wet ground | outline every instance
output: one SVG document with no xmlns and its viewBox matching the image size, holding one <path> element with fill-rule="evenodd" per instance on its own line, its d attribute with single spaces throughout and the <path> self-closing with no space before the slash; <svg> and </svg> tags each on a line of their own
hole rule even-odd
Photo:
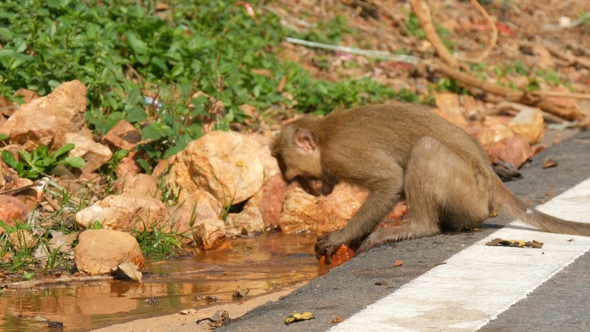
<svg viewBox="0 0 590 332">
<path fill-rule="evenodd" d="M 306 281 L 326 272 L 318 270 L 318 264 L 313 252 L 316 235 L 307 233 L 294 235 L 275 234 L 264 236 L 232 240 L 233 249 L 171 260 L 148 262 L 142 284 L 130 281 L 97 282 L 82 284 L 57 286 L 17 291 L 5 291 L 0 298 L 0 309 L 3 313 L 0 325 L 1 331 L 49 331 L 47 320 L 63 322 L 63 331 L 82 331 L 131 320 L 174 313 L 190 308 L 201 308 L 215 303 L 206 296 L 216 297 L 218 303 L 232 302 L 232 295 L 239 286 L 242 292 L 249 290 L 246 298 L 271 292 Z"/>
</svg>

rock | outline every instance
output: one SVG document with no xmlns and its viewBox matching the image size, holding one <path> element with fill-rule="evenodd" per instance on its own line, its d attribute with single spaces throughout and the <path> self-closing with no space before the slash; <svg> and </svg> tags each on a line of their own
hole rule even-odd
<svg viewBox="0 0 590 332">
<path fill-rule="evenodd" d="M 74 249 L 76 265 L 79 271 L 83 272 L 89 275 L 94 275 L 107 274 L 116 269 L 119 264 L 126 262 L 130 262 L 139 267 L 140 269 L 144 267 L 144 260 L 140 248 L 136 239 L 128 233 L 109 229 L 102 229 L 98 230 L 87 230 L 81 233 L 78 239 L 79 243 Z"/>
<path fill-rule="evenodd" d="M 262 147 L 260 151 L 260 159 L 262 163 L 264 171 L 264 180 L 268 179 L 281 172 L 277 162 L 276 158 L 272 157 L 271 152 L 271 146 L 272 138 L 268 132 L 268 135 L 262 134 L 248 134 L 247 137 L 251 138 L 261 144 Z"/>
<path fill-rule="evenodd" d="M 502 139 L 507 138 L 514 136 L 514 134 L 507 126 L 502 124 L 498 121 L 491 117 L 486 117 L 482 128 L 477 135 L 477 137 L 482 145 L 485 146 L 492 144 Z"/>
<path fill-rule="evenodd" d="M 163 203 L 155 198 L 147 197 L 140 197 L 124 195 L 111 195 L 91 206 L 83 209 L 76 213 L 76 222 L 88 229 L 95 222 L 100 222 L 105 229 L 110 229 L 124 231 L 136 230 L 141 231 L 148 229 L 153 225 L 164 221 L 165 213 L 165 207 Z"/>
<path fill-rule="evenodd" d="M 0 128 L 0 134 L 10 135 L 12 144 L 21 145 L 25 150 L 30 151 L 37 149 L 41 145 L 47 146 L 52 150 L 56 150 L 63 145 L 64 139 L 64 134 L 59 125 L 58 119 L 53 113 L 46 109 L 42 108 L 36 109 L 33 106 L 28 108 L 20 110 L 14 113 Z"/>
<path fill-rule="evenodd" d="M 19 192 L 15 198 L 19 200 L 24 203 L 28 210 L 32 210 L 36 208 L 37 202 L 38 193 L 34 188 L 30 187 Z M 34 183 L 30 179 L 14 177 L 1 189 L 4 191 L 21 188 L 32 185 Z"/>
<path fill-rule="evenodd" d="M 71 143 L 75 145 L 74 149 L 70 150 L 68 155 L 71 157 L 82 157 L 85 161 L 85 165 L 82 169 L 83 172 L 88 173 L 92 173 L 112 158 L 112 151 L 106 146 L 95 142 L 90 138 L 82 134 L 76 133 L 65 133 L 65 143 L 67 144 Z"/>
<path fill-rule="evenodd" d="M 190 204 L 195 204 L 193 196 L 196 192 L 204 190 L 210 193 L 225 206 L 242 202 L 250 197 L 262 187 L 264 174 L 260 156 L 261 145 L 239 133 L 231 132 L 216 131 L 208 133 L 199 139 L 188 144 L 186 148 L 176 156 L 177 160 L 173 165 L 166 179 L 167 184 L 171 186 L 179 195 L 180 200 Z"/>
<path fill-rule="evenodd" d="M 166 209 L 166 216 L 165 220 L 170 221 L 176 231 L 180 233 L 190 230 L 195 226 L 196 222 L 209 219 L 218 219 L 222 210 L 221 204 L 209 193 L 203 191 L 197 193 L 195 197 L 196 205 L 183 203 L 181 206 L 171 206 Z"/>
<path fill-rule="evenodd" d="M 166 173 L 169 169 L 170 165 L 175 163 L 176 161 L 176 157 L 175 155 L 170 157 L 169 158 L 160 160 L 157 165 L 153 168 L 151 176 L 157 178 L 159 178 Z"/>
<path fill-rule="evenodd" d="M 517 168 L 521 166 L 528 159 L 533 156 L 533 150 L 527 139 L 521 135 L 517 134 L 512 137 L 503 139 L 485 148 L 491 161 L 495 163 L 500 162 L 508 163 L 513 165 Z"/>
<path fill-rule="evenodd" d="M 287 193 L 279 223 L 281 230 L 287 234 L 291 234 L 306 231 L 311 231 L 319 233 L 323 233 L 332 232 L 345 226 L 347 221 L 351 218 L 361 205 L 367 194 L 358 189 L 345 184 L 340 184 L 335 187 L 333 192 L 329 196 L 316 197 L 309 195 L 297 186 L 290 187 Z"/>
<path fill-rule="evenodd" d="M 85 131 L 86 125 L 84 114 L 86 110 L 86 97 L 87 89 L 82 82 L 76 80 L 68 82 L 62 83 L 55 90 L 45 97 L 35 99 L 28 103 L 21 106 L 21 111 L 46 109 L 57 118 L 60 127 L 63 132 L 76 132 Z"/>
<path fill-rule="evenodd" d="M 128 175 L 135 175 L 139 174 L 142 170 L 140 166 L 137 163 L 135 159 L 137 151 L 132 151 L 130 154 L 120 159 L 115 169 L 115 173 L 118 178 L 122 178 Z"/>
<path fill-rule="evenodd" d="M 28 103 L 21 106 L 5 123 L 0 126 L 0 134 L 10 135 L 12 143 L 21 145 L 28 151 L 32 151 L 40 145 L 44 145 L 55 151 L 63 145 L 64 134 L 73 132 L 82 134 L 87 137 L 91 137 L 90 131 L 86 127 L 84 116 L 86 109 L 86 88 L 80 81 L 76 80 L 62 84 L 46 97 L 31 99 Z M 27 98 L 35 98 L 32 94 Z"/>
<path fill-rule="evenodd" d="M 453 123 L 461 128 L 467 127 L 467 122 L 462 111 L 460 104 L 458 95 L 453 93 L 436 93 L 435 97 L 437 109 L 433 109 L 432 112 Z"/>
<path fill-rule="evenodd" d="M 474 117 L 480 114 L 484 111 L 486 110 L 486 108 L 483 102 L 483 101 L 475 99 L 473 96 L 465 95 L 461 95 L 459 98 L 463 108 L 464 112 L 464 114 L 468 117 Z"/>
<path fill-rule="evenodd" d="M 206 219 L 195 222 L 195 231 L 193 235 L 201 248 L 207 251 L 215 249 L 224 243 L 226 234 L 226 229 L 225 225 L 223 221 L 219 219 Z"/>
<path fill-rule="evenodd" d="M 260 212 L 256 206 L 248 202 L 240 213 L 229 213 L 226 220 L 227 225 L 226 235 L 233 236 L 241 234 L 262 233 L 265 227 L 261 212 Z"/>
<path fill-rule="evenodd" d="M 265 227 L 269 226 L 274 228 L 278 226 L 280 217 L 288 187 L 281 174 L 280 173 L 274 175 L 264 182 L 263 187 L 248 201 L 247 205 L 251 204 L 257 207 L 257 209 L 261 214 Z"/>
<path fill-rule="evenodd" d="M 544 119 L 542 113 L 538 108 L 526 107 L 521 110 L 519 114 L 514 117 L 508 124 L 508 128 L 516 134 L 524 135 L 530 144 L 536 144 L 542 140 L 544 128 Z"/>
<path fill-rule="evenodd" d="M 17 221 L 24 221 L 29 213 L 29 209 L 27 207 L 23 202 L 16 198 L 11 196 L 5 195 L 0 195 L 0 220 L 4 221 L 8 226 L 14 226 Z M 0 234 L 4 233 L 4 228 L 0 227 Z"/>
<path fill-rule="evenodd" d="M 36 246 L 38 242 L 38 239 L 34 237 L 32 232 L 30 230 L 26 230 L 18 229 L 8 234 L 8 240 L 15 251 L 21 251 L 25 249 L 30 249 Z"/>
<path fill-rule="evenodd" d="M 121 195 L 125 195 L 142 197 L 145 196 L 155 198 L 158 200 L 161 200 L 162 193 L 158 188 L 158 184 L 156 180 L 152 176 L 145 174 L 131 174 L 118 179 L 116 185 L 117 188 L 121 190 Z"/>
<path fill-rule="evenodd" d="M 102 138 L 102 142 L 109 145 L 112 150 L 115 151 L 121 149 L 132 151 L 140 142 L 141 140 L 141 134 L 135 127 L 125 120 L 121 120 Z"/>
<path fill-rule="evenodd" d="M 267 174 L 274 174 L 265 181 L 261 189 L 256 192 L 248 201 L 240 213 L 230 213 L 227 218 L 227 236 L 235 236 L 241 234 L 261 233 L 269 226 L 275 229 L 278 225 L 285 196 L 288 187 L 278 169 L 278 165 L 275 158 L 271 157 L 270 150 L 262 152 L 263 157 L 267 152 L 269 157 L 274 163 L 278 171 Z"/>
<path fill-rule="evenodd" d="M 18 96 L 22 97 L 25 104 L 31 103 L 34 99 L 40 98 L 40 96 L 34 91 L 29 90 L 21 88 L 22 89 L 18 89 L 14 94 L 14 96 Z"/>
</svg>

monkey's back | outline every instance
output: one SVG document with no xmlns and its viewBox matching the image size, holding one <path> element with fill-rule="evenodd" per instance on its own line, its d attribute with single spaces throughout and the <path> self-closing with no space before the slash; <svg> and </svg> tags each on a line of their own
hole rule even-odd
<svg viewBox="0 0 590 332">
<path fill-rule="evenodd" d="M 322 154 L 323 162 L 337 168 L 339 163 L 357 163 L 360 174 L 349 174 L 349 181 L 356 182 L 354 177 L 367 178 L 381 172 L 386 174 L 392 163 L 396 164 L 405 169 L 413 147 L 420 138 L 428 136 L 437 140 L 472 165 L 474 169 L 486 175 L 490 175 L 491 167 L 487 155 L 477 140 L 469 135 L 462 129 L 430 111 L 426 106 L 402 103 L 395 105 L 375 105 L 363 106 L 346 110 L 335 110 L 322 120 L 322 131 L 319 136 L 324 151 L 332 151 L 336 153 Z M 369 169 L 362 168 L 361 165 L 369 165 Z M 363 172 L 372 172 L 364 175 Z"/>
</svg>

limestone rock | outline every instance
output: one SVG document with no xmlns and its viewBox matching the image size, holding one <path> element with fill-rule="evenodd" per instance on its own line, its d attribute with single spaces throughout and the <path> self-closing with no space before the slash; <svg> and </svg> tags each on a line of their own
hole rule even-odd
<svg viewBox="0 0 590 332">
<path fill-rule="evenodd" d="M 477 137 L 482 145 L 485 146 L 492 144 L 502 139 L 507 138 L 514 136 L 514 134 L 508 127 L 497 120 L 491 117 L 486 117 L 482 128 L 477 135 Z"/>
<path fill-rule="evenodd" d="M 142 269 L 144 265 L 144 260 L 138 243 L 136 239 L 128 233 L 114 230 L 104 229 L 98 230 L 87 230 L 81 233 L 78 239 L 79 243 L 74 250 L 75 256 L 75 262 L 78 270 L 89 275 L 94 275 L 107 274 L 116 269 L 119 264 L 126 262 L 130 262 Z"/>
<path fill-rule="evenodd" d="M 155 198 L 160 200 L 162 193 L 158 188 L 158 184 L 156 180 L 152 176 L 145 174 L 132 174 L 118 179 L 116 186 L 120 187 L 122 195 L 136 196 L 143 197 L 145 196 Z"/>
<path fill-rule="evenodd" d="M 178 192 L 182 188 L 179 195 L 180 200 L 192 204 L 196 203 L 192 197 L 196 192 L 204 190 L 210 193 L 225 206 L 239 203 L 249 198 L 262 187 L 264 174 L 260 156 L 261 145 L 255 141 L 235 132 L 214 131 L 209 133 L 197 140 L 192 142 L 181 152 L 177 156 L 177 161 L 172 167 L 167 177 L 167 183 Z"/>
<path fill-rule="evenodd" d="M 206 219 L 195 222 L 195 231 L 193 235 L 199 244 L 201 248 L 207 251 L 211 250 L 216 248 L 224 242 L 226 234 L 226 229 L 225 225 L 223 221 L 219 219 Z"/>
<path fill-rule="evenodd" d="M 351 218 L 361 205 L 366 197 L 366 193 L 358 189 L 345 184 L 340 184 L 335 187 L 333 192 L 329 196 L 315 197 L 310 195 L 297 186 L 291 187 L 287 193 L 279 223 L 280 228 L 284 233 L 291 234 L 309 230 L 319 233 L 323 233 L 332 232 L 345 226 L 347 221 Z"/>
<path fill-rule="evenodd" d="M 61 84 L 51 93 L 45 97 L 33 99 L 34 95 L 28 96 L 29 102 L 23 105 L 4 123 L 0 127 L 0 134 L 10 135 L 12 143 L 21 145 L 28 151 L 34 150 L 40 145 L 44 145 L 55 151 L 63 145 L 64 133 L 79 133 L 87 137 L 91 137 L 90 131 L 86 127 L 84 116 L 86 109 L 86 87 L 78 80 Z"/>
<path fill-rule="evenodd" d="M 520 134 L 526 138 L 530 144 L 536 144 L 542 140 L 544 128 L 544 119 L 542 113 L 538 108 L 526 107 L 521 110 L 518 115 L 513 118 L 508 124 L 508 128 L 516 134 Z"/>
<path fill-rule="evenodd" d="M 525 137 L 521 135 L 517 134 L 512 137 L 503 139 L 487 147 L 486 150 L 492 162 L 503 162 L 511 164 L 518 168 L 528 159 L 533 156 L 533 149 Z"/>
<path fill-rule="evenodd" d="M 465 118 L 460 105 L 459 96 L 453 93 L 437 93 L 435 97 L 437 109 L 433 109 L 432 112 L 455 124 L 456 125 L 461 128 L 467 127 L 467 122 Z"/>
<path fill-rule="evenodd" d="M 135 127 L 125 120 L 121 120 L 102 138 L 102 142 L 109 145 L 113 150 L 123 149 L 126 150 L 130 150 L 134 149 L 141 140 L 141 134 Z"/>
<path fill-rule="evenodd" d="M 196 205 L 186 204 L 186 203 L 179 206 L 171 206 L 166 209 L 166 216 L 165 220 L 169 221 L 176 232 L 181 233 L 191 231 L 199 221 L 210 219 L 218 219 L 222 210 L 222 206 L 213 196 L 206 192 L 198 192 L 195 198 L 197 202 Z"/>
<path fill-rule="evenodd" d="M 83 209 L 76 213 L 76 222 L 89 229 L 93 222 L 100 222 L 105 229 L 109 229 L 125 231 L 137 230 L 142 232 L 145 228 L 149 228 L 155 224 L 164 221 L 165 213 L 165 207 L 163 203 L 155 198 L 147 197 L 140 197 L 124 195 L 111 195 L 91 206 Z"/>
<path fill-rule="evenodd" d="M 81 81 L 77 80 L 61 83 L 55 90 L 45 97 L 34 99 L 31 102 L 21 106 L 21 111 L 44 109 L 48 110 L 52 114 L 57 118 L 60 127 L 63 132 L 78 132 L 86 128 L 86 124 L 84 116 L 86 109 L 86 97 L 87 89 Z"/>
<path fill-rule="evenodd" d="M 232 213 L 228 214 L 226 221 L 227 227 L 226 233 L 231 236 L 242 234 L 259 233 L 264 232 L 264 222 L 261 213 L 256 206 L 248 202 L 240 213 Z"/>
<path fill-rule="evenodd" d="M 288 187 L 287 183 L 283 179 L 282 174 L 279 173 L 274 175 L 265 181 L 262 188 L 248 201 L 247 205 L 255 205 L 262 216 L 265 227 L 269 226 L 274 227 L 278 226 L 285 197 Z"/>
<path fill-rule="evenodd" d="M 106 146 L 96 142 L 84 135 L 77 133 L 65 133 L 65 142 L 66 144 L 70 143 L 75 144 L 75 148 L 69 151 L 69 157 L 82 157 L 85 161 L 85 165 L 82 169 L 83 172 L 88 173 L 92 173 L 112 158 L 112 151 Z"/>
<path fill-rule="evenodd" d="M 16 221 L 24 221 L 29 213 L 29 209 L 27 207 L 23 202 L 16 198 L 8 195 L 0 195 L 0 220 L 4 221 L 8 226 L 14 226 Z M 4 228 L 0 227 L 0 234 L 4 233 Z"/>
<path fill-rule="evenodd" d="M 25 150 L 30 151 L 37 149 L 41 145 L 47 146 L 52 150 L 56 150 L 63 145 L 64 139 L 64 134 L 55 115 L 48 110 L 43 108 L 36 109 L 32 107 L 26 109 L 22 109 L 14 113 L 4 124 L 0 126 L 0 134 L 10 135 L 12 143 L 21 145 Z"/>
</svg>

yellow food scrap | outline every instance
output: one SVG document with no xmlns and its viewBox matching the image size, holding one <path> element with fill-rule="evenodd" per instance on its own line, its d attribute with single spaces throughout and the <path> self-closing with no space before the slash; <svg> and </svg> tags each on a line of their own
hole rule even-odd
<svg viewBox="0 0 590 332">
<path fill-rule="evenodd" d="M 315 318 L 312 312 L 303 312 L 301 313 L 294 313 L 286 317 L 285 322 L 285 324 L 289 325 L 290 324 L 297 321 L 308 320 L 313 319 Z"/>
</svg>

